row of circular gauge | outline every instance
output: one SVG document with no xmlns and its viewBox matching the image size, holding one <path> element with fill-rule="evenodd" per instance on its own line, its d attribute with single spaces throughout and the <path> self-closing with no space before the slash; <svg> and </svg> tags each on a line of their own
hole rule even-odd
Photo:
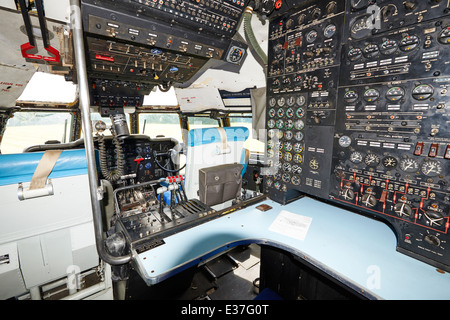
<svg viewBox="0 0 450 320">
<path fill-rule="evenodd" d="M 324 12 L 322 12 L 322 9 L 317 7 L 313 9 L 309 12 L 305 12 L 301 13 L 296 17 L 287 19 L 284 24 L 282 20 L 278 25 L 275 25 L 275 28 L 284 26 L 286 30 L 290 30 L 294 28 L 300 27 L 306 23 L 308 23 L 313 20 L 317 20 L 324 17 L 323 13 L 327 16 L 331 14 L 336 13 L 337 9 L 338 9 L 336 1 L 330 1 L 325 8 Z"/>
<path fill-rule="evenodd" d="M 290 96 L 286 99 L 285 97 L 281 97 L 277 99 L 273 98 L 269 98 L 269 105 L 271 108 L 276 106 L 277 104 L 280 108 L 286 105 L 290 107 L 294 106 L 296 104 L 301 107 L 302 106 L 306 103 L 306 99 L 304 95 L 300 95 L 296 97 L 294 96 Z"/>
<path fill-rule="evenodd" d="M 372 43 L 368 43 L 362 48 L 352 47 L 347 53 L 347 57 L 352 63 L 358 60 L 363 56 L 368 59 L 372 59 L 378 56 L 380 53 L 386 56 L 391 55 L 395 53 L 399 50 L 406 53 L 410 52 L 418 48 L 420 44 L 420 38 L 416 35 L 405 35 L 399 42 L 391 39 L 387 39 L 379 45 Z M 438 36 L 438 41 L 443 44 L 450 44 L 450 27 L 447 27 L 442 30 Z"/>
<path fill-rule="evenodd" d="M 385 168 L 388 170 L 393 170 L 398 166 L 403 172 L 410 173 L 418 173 L 419 171 L 426 176 L 431 177 L 438 176 L 443 173 L 443 167 L 439 160 L 426 160 L 420 165 L 416 159 L 410 158 L 404 158 L 399 161 L 393 156 L 389 155 L 382 158 L 374 153 L 368 153 L 364 156 L 361 152 L 357 151 L 353 151 L 350 155 L 349 159 L 352 163 L 357 164 L 363 163 L 369 167 L 375 167 L 381 164 Z"/>
<path fill-rule="evenodd" d="M 433 86 L 426 84 L 422 84 L 415 86 L 411 93 L 412 97 L 416 100 L 421 101 L 426 100 L 433 96 L 434 92 Z M 397 102 L 404 98 L 406 94 L 406 92 L 404 88 L 400 86 L 395 86 L 388 89 L 385 94 L 386 99 L 391 102 Z M 369 88 L 364 91 L 362 98 L 367 102 L 375 102 L 380 99 L 381 95 L 379 90 L 374 88 Z M 351 89 L 345 92 L 343 98 L 345 102 L 349 103 L 353 103 L 359 99 L 359 94 L 355 90 Z"/>
</svg>

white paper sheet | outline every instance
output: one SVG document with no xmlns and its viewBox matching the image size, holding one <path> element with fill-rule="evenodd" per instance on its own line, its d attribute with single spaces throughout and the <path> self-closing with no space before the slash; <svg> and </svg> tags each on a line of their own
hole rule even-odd
<svg viewBox="0 0 450 320">
<path fill-rule="evenodd" d="M 296 214 L 283 210 L 279 214 L 273 222 L 269 228 L 269 230 L 275 232 L 300 240 L 304 240 L 307 234 L 309 228 L 313 218 Z"/>
</svg>

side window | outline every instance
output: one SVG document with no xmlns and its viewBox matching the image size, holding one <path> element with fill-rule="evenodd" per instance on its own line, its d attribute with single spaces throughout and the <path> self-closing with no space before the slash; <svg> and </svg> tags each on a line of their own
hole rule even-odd
<svg viewBox="0 0 450 320">
<path fill-rule="evenodd" d="M 150 113 L 148 114 L 139 114 L 139 133 L 147 135 L 152 138 L 156 138 L 158 136 L 163 136 L 167 138 L 175 138 L 179 143 L 183 142 L 182 135 L 182 130 L 181 128 L 178 114 L 172 113 Z"/>
<path fill-rule="evenodd" d="M 265 143 L 255 139 L 254 134 L 252 127 L 252 115 L 250 114 L 246 114 L 241 117 L 233 116 L 229 117 L 230 121 L 230 125 L 233 126 L 245 127 L 249 129 L 249 137 L 246 142 L 245 141 L 244 147 L 252 152 L 260 153 L 264 153 Z"/>
<path fill-rule="evenodd" d="M 16 112 L 12 118 L 8 120 L 1 144 L 1 150 L 3 154 L 16 153 L 20 153 L 29 146 L 43 144 L 47 141 L 53 140 L 62 143 L 69 142 L 71 129 L 72 115 L 67 112 Z"/>
</svg>

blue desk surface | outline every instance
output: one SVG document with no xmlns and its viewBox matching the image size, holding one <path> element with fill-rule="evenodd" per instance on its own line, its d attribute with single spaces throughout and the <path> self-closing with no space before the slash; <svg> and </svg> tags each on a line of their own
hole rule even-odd
<svg viewBox="0 0 450 320">
<path fill-rule="evenodd" d="M 271 206 L 271 210 L 263 212 L 255 208 L 260 203 L 168 237 L 164 239 L 165 244 L 140 254 L 137 258 L 137 265 L 148 284 L 154 284 L 227 248 L 246 243 L 256 243 L 272 245 L 289 251 L 306 260 L 325 272 L 371 299 L 421 299 L 450 299 L 450 274 L 437 272 L 436 268 L 400 253 L 396 251 L 396 237 L 392 230 L 383 223 L 306 197 L 284 206 L 269 200 L 262 202 Z M 313 218 L 304 240 L 299 240 L 268 229 L 282 210 Z"/>
</svg>

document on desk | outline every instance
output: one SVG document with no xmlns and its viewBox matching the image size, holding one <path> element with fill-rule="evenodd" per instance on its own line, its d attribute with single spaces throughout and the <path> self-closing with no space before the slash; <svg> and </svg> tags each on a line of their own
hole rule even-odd
<svg viewBox="0 0 450 320">
<path fill-rule="evenodd" d="M 273 222 L 269 228 L 269 232 L 270 231 L 276 232 L 299 240 L 304 240 L 306 236 L 308 230 L 312 221 L 312 218 L 292 213 L 288 211 L 282 210 Z"/>
</svg>

